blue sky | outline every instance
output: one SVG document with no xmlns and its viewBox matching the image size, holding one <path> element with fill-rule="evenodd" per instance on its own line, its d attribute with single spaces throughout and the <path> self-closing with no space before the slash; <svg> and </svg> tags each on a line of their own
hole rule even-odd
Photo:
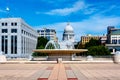
<svg viewBox="0 0 120 80">
<path fill-rule="evenodd" d="M 57 32 L 57 37 L 61 40 L 64 29 L 68 21 L 69 21 L 72 26 L 73 26 L 75 34 L 75 38 L 78 42 L 80 40 L 80 36 L 88 34 L 97 35 L 99 35 L 106 34 L 106 30 L 107 26 L 114 26 L 118 28 L 120 28 L 120 0 L 0 0 L 0 18 L 7 17 L 7 14 L 6 7 L 9 7 L 9 15 L 13 17 L 20 17 L 22 18 L 30 25 L 35 29 L 39 29 L 44 27 L 57 29 L 56 30 Z"/>
</svg>

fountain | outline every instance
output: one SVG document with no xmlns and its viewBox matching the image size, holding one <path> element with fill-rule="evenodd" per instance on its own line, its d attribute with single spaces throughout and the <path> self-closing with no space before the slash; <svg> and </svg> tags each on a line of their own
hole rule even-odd
<svg viewBox="0 0 120 80">
<path fill-rule="evenodd" d="M 70 23 L 68 23 L 64 30 L 63 37 L 62 41 L 58 42 L 52 41 L 50 41 L 46 44 L 45 49 L 40 49 L 34 50 L 34 52 L 47 53 L 48 55 L 48 60 L 60 60 L 69 61 L 74 59 L 74 54 L 77 53 L 89 51 L 86 49 L 74 49 L 74 32 L 72 26 L 71 27 Z"/>
<path fill-rule="evenodd" d="M 73 60 L 73 55 L 76 53 L 85 52 L 89 50 L 85 49 L 74 49 L 74 44 L 72 42 L 68 41 L 54 42 L 56 41 L 50 41 L 46 44 L 45 49 L 40 49 L 34 50 L 34 52 L 47 53 L 48 55 L 48 60 L 53 60 L 54 61 L 60 59 L 61 61 L 61 59 L 65 61 L 68 61 Z"/>
</svg>

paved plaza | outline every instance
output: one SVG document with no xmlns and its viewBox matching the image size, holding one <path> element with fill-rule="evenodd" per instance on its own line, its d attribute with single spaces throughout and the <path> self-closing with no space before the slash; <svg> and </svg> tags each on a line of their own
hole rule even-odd
<svg viewBox="0 0 120 80">
<path fill-rule="evenodd" d="M 106 63 L 89 63 L 85 64 L 86 63 L 82 64 L 0 64 L 0 80 L 120 80 L 120 64 Z"/>
</svg>

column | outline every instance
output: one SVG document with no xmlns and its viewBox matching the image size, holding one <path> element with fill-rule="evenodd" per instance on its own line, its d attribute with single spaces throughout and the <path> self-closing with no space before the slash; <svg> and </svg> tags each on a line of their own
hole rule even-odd
<svg viewBox="0 0 120 80">
<path fill-rule="evenodd" d="M 12 35 L 8 34 L 8 54 L 6 55 L 11 56 L 11 36 Z"/>
</svg>

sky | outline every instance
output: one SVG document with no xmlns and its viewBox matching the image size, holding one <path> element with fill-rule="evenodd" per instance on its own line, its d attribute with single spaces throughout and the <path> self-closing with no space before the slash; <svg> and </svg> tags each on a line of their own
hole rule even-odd
<svg viewBox="0 0 120 80">
<path fill-rule="evenodd" d="M 13 17 L 19 17 L 25 20 L 25 22 L 31 26 L 35 29 L 48 28 L 52 28 L 56 30 L 58 39 L 60 40 L 62 39 L 63 31 L 69 21 L 74 30 L 75 36 L 75 40 L 78 41 L 79 41 L 81 36 L 84 36 L 88 34 L 97 35 L 101 35 L 106 34 L 107 30 L 107 26 L 115 26 L 116 28 L 120 28 L 120 0 L 0 0 L 0 18 Z"/>
</svg>

